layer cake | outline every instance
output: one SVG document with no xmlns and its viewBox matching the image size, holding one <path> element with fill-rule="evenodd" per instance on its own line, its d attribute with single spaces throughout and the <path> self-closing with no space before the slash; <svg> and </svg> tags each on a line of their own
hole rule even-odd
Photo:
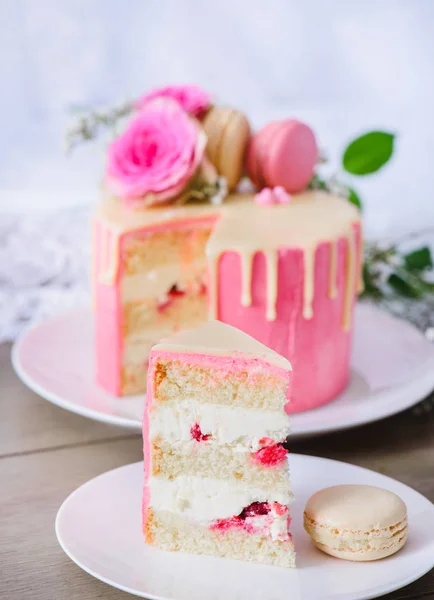
<svg viewBox="0 0 434 600">
<path fill-rule="evenodd" d="M 291 568 L 295 563 L 294 547 L 289 530 L 289 505 L 293 498 L 290 487 L 285 441 L 289 431 L 288 417 L 284 409 L 287 399 L 291 367 L 287 360 L 235 328 L 217 321 L 211 321 L 198 328 L 181 332 L 155 346 L 150 352 L 147 397 L 143 427 L 145 478 L 143 505 L 143 527 L 146 542 L 164 550 L 181 551 L 254 561 Z"/>
<path fill-rule="evenodd" d="M 107 195 L 99 207 L 94 224 L 96 348 L 97 381 L 110 393 L 119 395 L 144 392 L 146 385 L 146 366 L 150 348 L 162 338 L 183 328 L 196 326 L 211 318 L 234 325 L 289 359 L 294 368 L 293 398 L 288 410 L 296 412 L 316 407 L 332 399 L 346 386 L 349 374 L 353 308 L 359 284 L 362 248 L 359 211 L 344 199 L 321 191 L 306 191 L 293 196 L 290 203 L 279 206 L 262 206 L 255 203 L 253 194 L 230 194 L 223 204 L 197 203 L 138 211 L 129 210 L 118 198 Z"/>
</svg>

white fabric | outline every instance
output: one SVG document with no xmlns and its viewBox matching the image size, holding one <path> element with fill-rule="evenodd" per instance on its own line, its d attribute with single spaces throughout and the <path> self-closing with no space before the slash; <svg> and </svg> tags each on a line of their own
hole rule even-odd
<svg viewBox="0 0 434 600">
<path fill-rule="evenodd" d="M 67 209 L 44 215 L 22 217 L 2 215 L 0 219 L 0 342 L 14 339 L 27 324 L 34 323 L 45 317 L 89 302 L 89 293 L 88 276 L 90 260 L 90 234 L 88 209 Z"/>
</svg>

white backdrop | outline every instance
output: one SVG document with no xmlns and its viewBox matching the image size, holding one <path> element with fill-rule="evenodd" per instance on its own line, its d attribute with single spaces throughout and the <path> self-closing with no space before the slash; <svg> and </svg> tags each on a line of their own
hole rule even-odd
<svg viewBox="0 0 434 600">
<path fill-rule="evenodd" d="M 1 0 L 0 57 L 2 134 L 0 138 L 0 183 L 1 209 L 25 212 L 96 201 L 95 187 L 100 175 L 102 151 L 94 147 L 80 149 L 70 158 L 64 157 L 62 142 L 72 105 L 102 105 L 138 95 L 150 86 L 170 82 L 196 82 L 215 92 L 217 98 L 245 109 L 256 126 L 274 117 L 295 115 L 302 116 L 316 129 L 321 145 L 327 147 L 334 160 L 350 136 L 373 127 L 384 127 L 399 133 L 398 148 L 394 162 L 377 177 L 364 180 L 360 186 L 365 196 L 367 232 L 376 236 L 419 227 L 434 221 L 432 174 L 434 166 L 434 0 L 425 0 L 187 0 L 93 0 Z"/>
<path fill-rule="evenodd" d="M 372 128 L 385 128 L 398 133 L 397 151 L 393 162 L 377 175 L 354 183 L 365 202 L 365 230 L 370 237 L 392 236 L 434 224 L 434 0 L 196 0 L 0 0 L 0 118 L 0 340 L 13 338 L 26 323 L 88 300 L 89 233 L 89 214 L 97 198 L 97 187 L 104 160 L 103 147 L 83 146 L 67 159 L 63 151 L 63 141 L 73 105 L 104 106 L 139 95 L 152 86 L 176 82 L 196 82 L 215 93 L 217 100 L 245 109 L 256 128 L 274 117 L 297 116 L 306 120 L 316 131 L 321 146 L 326 147 L 335 166 L 344 144 L 355 135 Z"/>
</svg>

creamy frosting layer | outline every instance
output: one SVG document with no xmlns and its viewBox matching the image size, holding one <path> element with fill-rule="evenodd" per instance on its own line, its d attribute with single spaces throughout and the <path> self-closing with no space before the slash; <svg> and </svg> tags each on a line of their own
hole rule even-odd
<svg viewBox="0 0 434 600">
<path fill-rule="evenodd" d="M 168 480 L 161 477 L 151 476 L 148 481 L 151 501 L 151 506 L 157 509 L 177 513 L 201 522 L 209 522 L 219 519 L 224 519 L 239 515 L 243 509 L 255 502 L 277 502 L 286 506 L 293 501 L 293 496 L 291 492 L 281 493 L 247 486 L 239 481 L 191 476 L 181 476 L 173 480 Z M 269 494 L 273 493 L 272 499 Z"/>
<path fill-rule="evenodd" d="M 160 403 L 153 408 L 150 426 L 150 437 L 161 436 L 166 442 L 191 441 L 191 428 L 193 424 L 198 423 L 203 434 L 211 434 L 208 443 L 231 445 L 233 450 L 239 451 L 254 452 L 263 446 L 260 442 L 261 438 L 267 437 L 277 442 L 283 441 L 289 435 L 289 419 L 284 411 L 258 410 L 199 402 L 192 398 L 186 398 L 176 403 Z"/>
<path fill-rule="evenodd" d="M 218 321 L 210 321 L 202 326 L 195 329 L 183 330 L 153 347 L 155 353 L 161 352 L 182 353 L 193 353 L 199 356 L 204 354 L 208 357 L 231 357 L 251 359 L 257 358 L 287 372 L 291 370 L 291 366 L 288 360 L 240 330 Z"/>
<path fill-rule="evenodd" d="M 157 298 L 163 301 L 172 286 L 176 285 L 179 290 L 183 290 L 189 288 L 192 281 L 197 280 L 197 288 L 201 282 L 206 283 L 206 263 L 204 259 L 193 262 L 186 267 L 179 262 L 167 264 L 145 272 L 137 274 L 126 275 L 122 278 L 120 284 L 121 296 L 123 303 Z"/>
</svg>

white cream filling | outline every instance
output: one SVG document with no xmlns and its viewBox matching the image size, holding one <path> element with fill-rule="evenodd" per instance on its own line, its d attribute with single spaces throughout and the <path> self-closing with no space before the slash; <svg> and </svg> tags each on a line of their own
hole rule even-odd
<svg viewBox="0 0 434 600">
<path fill-rule="evenodd" d="M 202 435 L 210 434 L 209 443 L 231 445 L 234 450 L 253 452 L 261 447 L 259 440 L 266 437 L 276 441 L 283 441 L 289 433 L 289 417 L 282 411 L 260 410 L 200 402 L 190 398 L 175 403 L 159 404 L 153 408 L 150 424 L 150 437 L 160 436 L 167 442 L 172 443 L 191 440 L 191 428 L 195 423 L 199 424 Z"/>
<path fill-rule="evenodd" d="M 254 502 L 276 502 L 287 506 L 293 499 L 293 495 L 289 492 L 283 493 L 249 487 L 242 483 L 231 480 L 221 480 L 213 478 L 204 478 L 196 476 L 181 476 L 173 480 L 169 480 L 159 477 L 151 476 L 148 483 L 151 495 L 151 506 L 156 509 L 163 510 L 182 515 L 200 522 L 211 522 L 216 520 L 229 518 L 239 515 L 242 510 Z M 282 530 L 282 523 L 274 525 L 275 536 Z"/>
<path fill-rule="evenodd" d="M 199 281 L 204 278 L 206 271 L 206 264 L 204 260 L 197 260 L 185 267 L 178 262 L 165 265 L 159 265 L 157 268 L 136 274 L 126 275 L 122 278 L 120 286 L 121 294 L 122 303 L 158 298 L 163 300 L 172 286 L 176 284 L 179 289 L 183 289 L 183 282 Z"/>
</svg>

